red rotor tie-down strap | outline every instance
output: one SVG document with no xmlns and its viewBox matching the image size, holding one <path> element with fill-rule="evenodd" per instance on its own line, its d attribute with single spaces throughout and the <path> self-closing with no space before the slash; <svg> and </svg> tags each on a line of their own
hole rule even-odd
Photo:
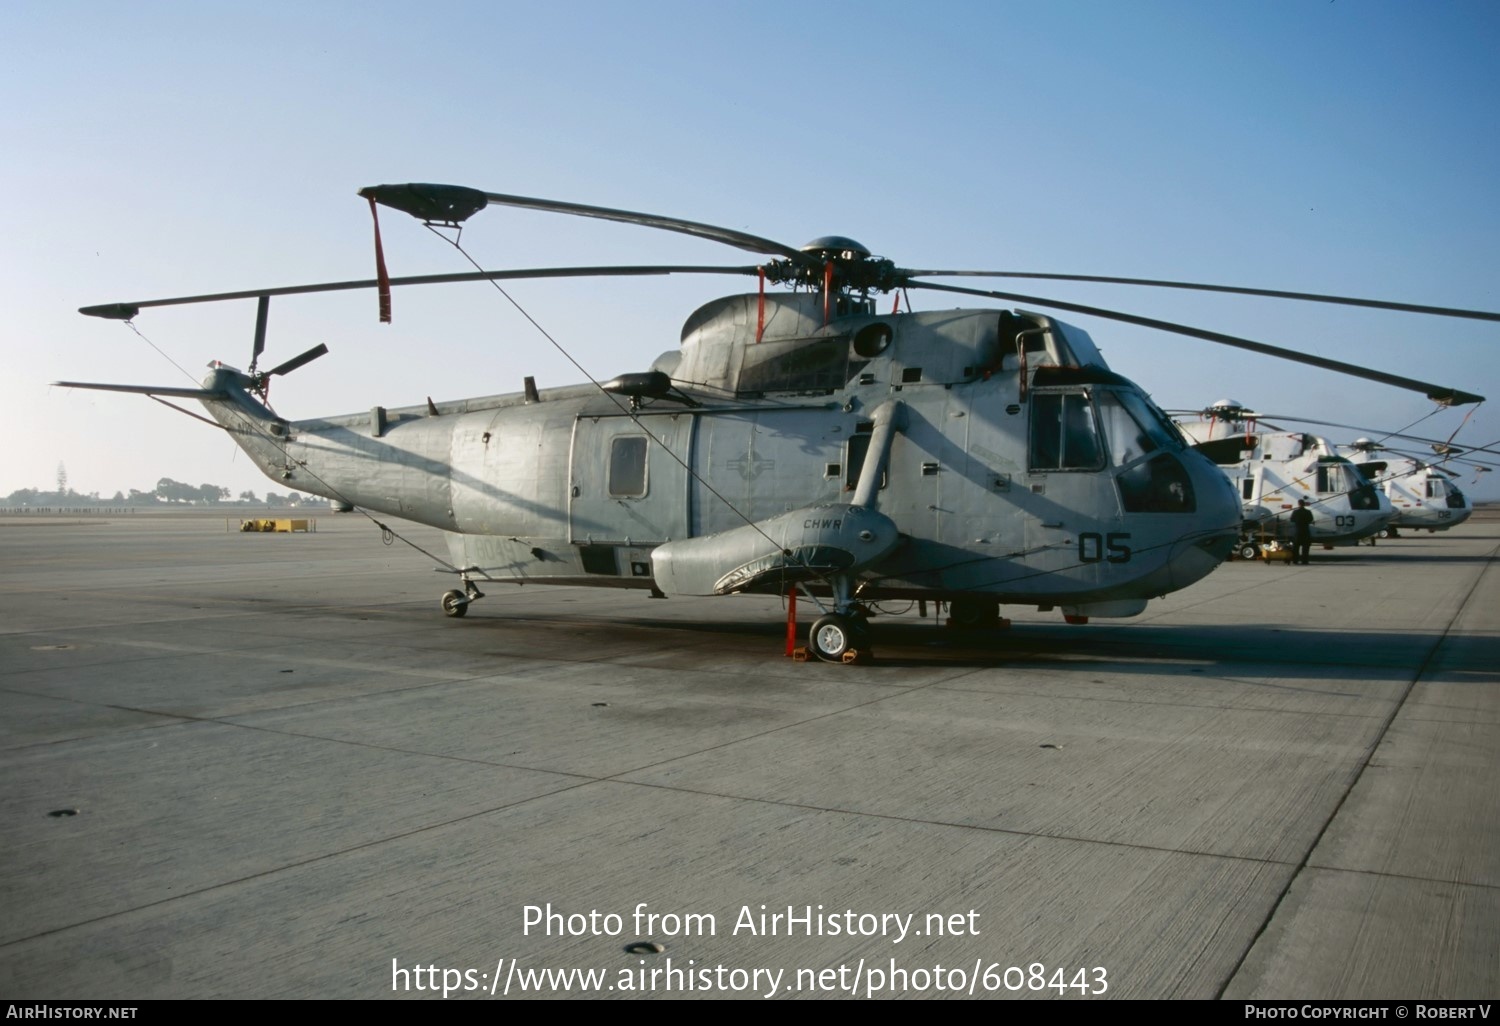
<svg viewBox="0 0 1500 1026">
<path fill-rule="evenodd" d="M 372 195 L 369 200 L 374 226 L 374 235 L 379 304 L 379 319 L 381 323 L 392 323 L 392 306 L 390 280 L 384 259 L 376 201 Z"/>
<path fill-rule="evenodd" d="M 828 324 L 830 312 L 830 301 L 834 270 L 833 262 L 830 260 L 825 264 L 824 281 L 824 326 Z"/>
<path fill-rule="evenodd" d="M 760 342 L 763 335 L 765 323 L 765 271 L 764 266 L 758 267 L 759 286 L 756 343 Z"/>
<path fill-rule="evenodd" d="M 795 651 L 796 637 L 796 621 L 797 591 L 795 585 L 787 593 L 788 612 L 787 617 L 786 657 L 793 657 Z"/>
</svg>

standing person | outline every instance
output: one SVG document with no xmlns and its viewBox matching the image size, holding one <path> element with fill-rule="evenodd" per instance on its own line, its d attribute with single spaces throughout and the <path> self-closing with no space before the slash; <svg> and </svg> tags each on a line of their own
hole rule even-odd
<svg viewBox="0 0 1500 1026">
<path fill-rule="evenodd" d="M 1314 518 L 1305 498 L 1299 500 L 1298 507 L 1289 515 L 1293 530 L 1293 548 L 1292 563 L 1310 564 L 1311 526 Z"/>
</svg>

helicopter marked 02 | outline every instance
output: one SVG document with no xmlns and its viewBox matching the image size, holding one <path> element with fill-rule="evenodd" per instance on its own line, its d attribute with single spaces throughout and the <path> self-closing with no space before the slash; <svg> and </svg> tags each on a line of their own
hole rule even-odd
<svg viewBox="0 0 1500 1026">
<path fill-rule="evenodd" d="M 1198 450 L 1217 463 L 1243 502 L 1244 519 L 1239 556 L 1254 559 L 1262 550 L 1289 547 L 1293 532 L 1290 514 L 1304 498 L 1313 514 L 1311 540 L 1326 545 L 1351 544 L 1381 532 L 1396 514 L 1389 499 L 1325 438 L 1298 431 L 1285 431 L 1257 423 L 1257 415 L 1236 400 L 1219 400 L 1201 412 L 1201 420 L 1178 420 L 1181 428 Z"/>
<path fill-rule="evenodd" d="M 1359 438 L 1353 444 L 1339 447 L 1371 480 L 1383 485 L 1385 494 L 1392 504 L 1394 515 L 1386 530 L 1389 536 L 1395 537 L 1397 528 L 1425 529 L 1431 532 L 1450 529 L 1466 521 L 1472 513 L 1472 504 L 1446 471 L 1415 457 L 1395 454 L 1383 456 L 1384 447 L 1367 438 Z"/>
<path fill-rule="evenodd" d="M 822 660 L 854 662 L 871 651 L 867 603 L 889 598 L 947 601 L 956 623 L 994 623 L 1002 602 L 1060 609 L 1070 620 L 1139 614 L 1149 599 L 1186 587 L 1212 571 L 1233 549 L 1241 523 L 1240 499 L 1213 463 L 1198 453 L 1138 386 L 1110 370 L 1086 331 L 1041 313 L 987 308 L 877 314 L 873 293 L 922 289 L 1047 305 L 1199 337 L 1418 389 L 1443 402 L 1476 402 L 1479 396 L 1194 328 L 1074 304 L 918 280 L 943 275 L 1021 276 L 1014 272 L 921 271 L 898 268 L 848 239 L 829 236 L 799 250 L 737 231 L 668 217 L 444 186 L 402 185 L 363 189 L 361 195 L 434 224 L 455 226 L 492 203 L 644 225 L 703 237 L 773 258 L 758 265 L 538 268 L 390 279 L 381 266 L 376 279 L 86 307 L 83 313 L 128 321 L 146 306 L 256 298 L 257 320 L 249 372 L 214 363 L 199 389 L 60 382 L 68 386 L 197 399 L 269 477 L 342 504 L 442 528 L 463 588 L 442 596 L 448 615 L 464 616 L 485 582 L 600 585 L 684 596 L 802 590 L 825 608 L 809 632 L 809 647 Z M 446 282 L 673 273 L 758 275 L 761 291 L 711 300 L 686 319 L 679 347 L 660 356 L 649 369 L 606 382 L 453 401 L 294 421 L 282 418 L 267 403 L 268 381 L 322 355 L 322 347 L 258 373 L 271 297 L 347 289 L 391 287 Z M 1393 304 L 1298 294 L 1287 298 L 1384 306 Z M 1500 320 L 1500 314 L 1398 307 Z M 792 293 L 766 293 L 766 283 L 792 285 Z M 1183 283 L 1135 282 L 1164 287 L 1217 288 Z"/>
</svg>

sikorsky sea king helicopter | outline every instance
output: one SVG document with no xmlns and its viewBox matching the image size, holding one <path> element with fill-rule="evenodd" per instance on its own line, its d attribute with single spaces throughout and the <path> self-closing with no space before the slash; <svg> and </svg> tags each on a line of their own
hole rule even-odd
<svg viewBox="0 0 1500 1026">
<path fill-rule="evenodd" d="M 1382 532 L 1396 514 L 1390 499 L 1326 438 L 1300 431 L 1289 431 L 1261 421 L 1260 416 L 1234 399 L 1219 400 L 1189 420 L 1190 411 L 1173 411 L 1181 428 L 1195 448 L 1217 464 L 1242 500 L 1244 517 L 1238 553 L 1241 559 L 1255 559 L 1267 551 L 1290 550 L 1293 531 L 1289 514 L 1305 498 L 1313 515 L 1311 540 L 1328 546 L 1354 543 Z"/>
<path fill-rule="evenodd" d="M 1377 434 L 1379 438 L 1357 437 L 1352 443 L 1337 445 L 1338 452 L 1353 462 L 1370 481 L 1383 490 L 1393 507 L 1394 517 L 1386 528 L 1387 537 L 1399 537 L 1398 528 L 1424 529 L 1431 533 L 1460 525 L 1470 517 L 1474 507 L 1457 483 L 1458 473 L 1444 467 L 1472 467 L 1477 475 L 1490 472 L 1490 467 L 1476 458 L 1499 455 L 1492 445 L 1471 447 L 1453 444 L 1462 424 L 1445 440 L 1411 435 L 1404 429 L 1399 432 L 1272 414 L 1278 420 L 1296 421 L 1344 430 Z M 1414 444 L 1427 448 L 1427 453 L 1413 449 Z M 1389 444 L 1394 439 L 1403 444 Z"/>
<path fill-rule="evenodd" d="M 1240 532 L 1240 498 L 1212 462 L 1190 448 L 1176 427 L 1136 385 L 1110 370 L 1087 333 L 1046 314 L 1004 308 L 879 313 L 875 295 L 919 289 L 1027 304 L 1153 327 L 1418 390 L 1445 404 L 1480 401 L 1476 395 L 1205 330 L 1088 306 L 930 281 L 937 277 L 1025 277 L 1203 289 L 1494 320 L 1498 314 L 1337 297 L 1157 281 L 1033 273 L 903 269 L 845 237 L 824 237 L 798 249 L 738 231 L 669 217 L 437 185 L 367 187 L 362 197 L 454 231 L 491 203 L 625 222 L 714 240 L 768 258 L 752 266 L 565 267 L 390 278 L 384 270 L 376 221 L 377 278 L 88 307 L 84 314 L 131 321 L 144 307 L 255 298 L 258 317 L 248 372 L 213 362 L 200 388 L 59 384 L 198 400 L 268 476 L 337 503 L 445 530 L 458 587 L 441 597 L 445 613 L 462 617 L 491 582 L 603 585 L 681 596 L 801 592 L 821 607 L 807 647 L 822 660 L 853 662 L 870 655 L 869 604 L 887 599 L 947 602 L 953 623 L 996 624 L 1001 603 L 1060 609 L 1070 621 L 1136 615 L 1154 598 L 1197 582 L 1228 556 Z M 644 370 L 605 382 L 495 396 L 297 421 L 282 418 L 268 404 L 268 383 L 327 352 L 322 345 L 267 371 L 259 370 L 271 297 L 359 288 L 378 289 L 386 311 L 392 286 L 468 281 L 677 273 L 746 275 L 759 278 L 759 291 L 712 300 L 687 317 L 680 344 Z"/>
<path fill-rule="evenodd" d="M 1398 528 L 1425 529 L 1430 533 L 1460 525 L 1470 517 L 1473 511 L 1472 505 L 1449 471 L 1414 455 L 1399 453 L 1363 436 L 1347 446 L 1340 447 L 1368 478 L 1382 486 L 1393 507 L 1394 517 L 1386 529 L 1387 537 L 1399 537 Z"/>
<path fill-rule="evenodd" d="M 1472 514 L 1472 505 L 1449 472 L 1416 457 L 1388 454 L 1384 448 L 1368 438 L 1361 438 L 1342 449 L 1366 476 L 1382 486 L 1395 514 L 1385 530 L 1388 537 L 1399 537 L 1398 528 L 1425 529 L 1430 533 L 1449 529 L 1465 522 Z"/>
</svg>

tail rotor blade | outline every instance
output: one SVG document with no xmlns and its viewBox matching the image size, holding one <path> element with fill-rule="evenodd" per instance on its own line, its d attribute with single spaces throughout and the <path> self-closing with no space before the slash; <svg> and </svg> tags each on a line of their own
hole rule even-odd
<svg viewBox="0 0 1500 1026">
<path fill-rule="evenodd" d="M 272 376 L 287 374 L 328 353 L 328 347 L 322 343 L 266 372 L 264 376 L 268 378 Z"/>
</svg>

